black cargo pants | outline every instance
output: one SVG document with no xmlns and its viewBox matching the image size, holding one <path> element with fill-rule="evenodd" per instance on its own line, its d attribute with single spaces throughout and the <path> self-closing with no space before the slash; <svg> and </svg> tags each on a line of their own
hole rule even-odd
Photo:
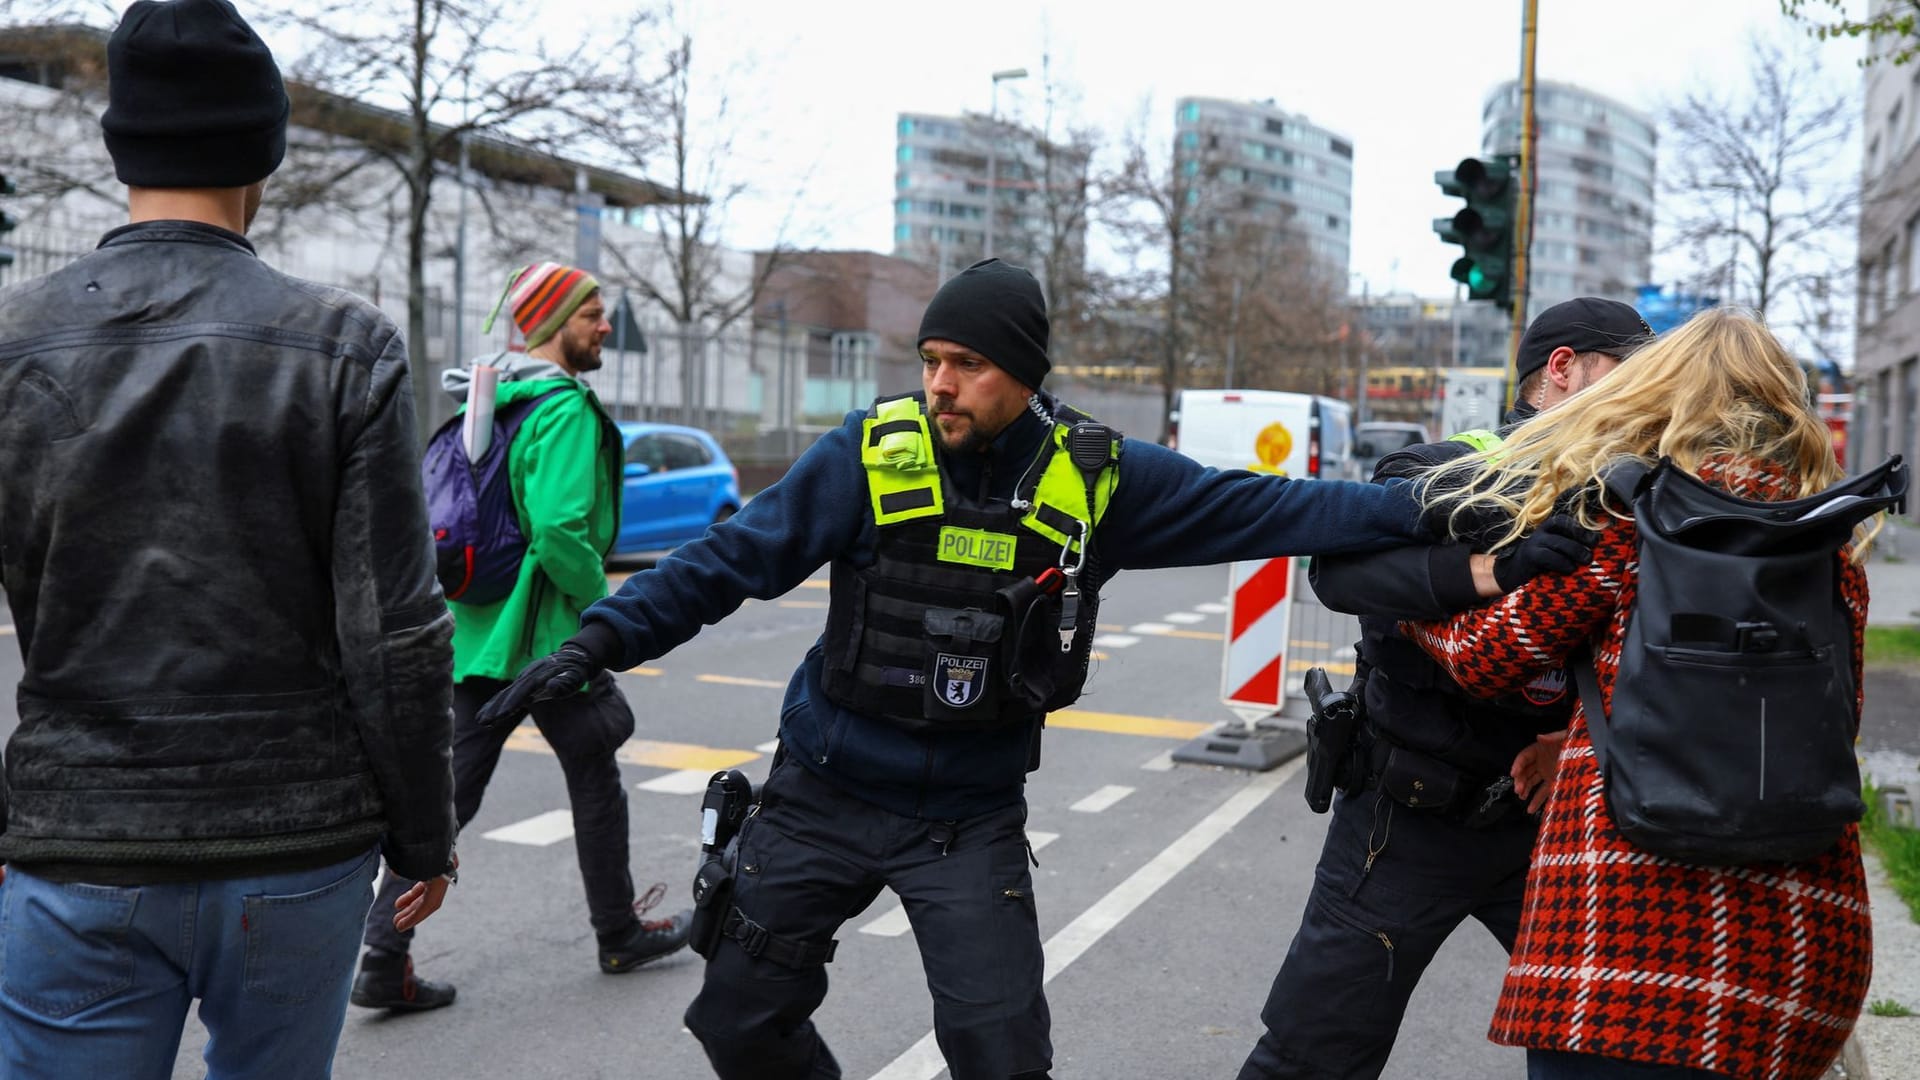
<svg viewBox="0 0 1920 1080">
<path fill-rule="evenodd" d="M 824 943 L 888 887 L 898 894 L 914 931 L 934 1007 L 935 1035 L 954 1080 L 1006 1080 L 1010 1077 L 1044 1077 L 1051 1064 L 1049 1014 L 1042 987 L 1044 971 L 1024 826 L 1025 802 L 953 823 L 896 815 L 840 791 L 790 758 L 777 763 L 761 794 L 759 810 L 743 825 L 738 848 L 734 903 L 748 919 L 789 940 Z M 684 1016 L 721 1080 L 833 1080 L 843 1074 L 810 1018 L 829 988 L 825 964 L 794 969 L 748 953 L 737 940 L 723 939 L 705 969 L 704 986 Z"/>
<path fill-rule="evenodd" d="M 1371 1080 L 1383 1071 L 1414 988 L 1447 937 L 1469 917 L 1478 919 L 1510 953 L 1517 933 L 1536 820 L 1517 808 L 1490 828 L 1474 829 L 1397 804 L 1372 787 L 1337 799 L 1301 924 L 1274 982 L 1261 1017 L 1267 1028 L 1238 1074 L 1240 1080 Z"/>
<path fill-rule="evenodd" d="M 614 932 L 633 924 L 635 891 L 629 868 L 629 814 L 616 752 L 635 731 L 633 712 L 610 672 L 596 674 L 584 693 L 534 705 L 529 712 L 564 773 L 573 818 L 576 852 L 588 903 L 590 925 L 598 932 Z M 507 685 L 505 681 L 474 677 L 455 684 L 452 760 L 456 820 L 462 830 L 477 813 L 503 749 L 518 724 L 481 728 L 475 719 L 481 707 Z M 414 882 L 387 871 L 370 912 L 363 937 L 365 945 L 396 953 L 408 953 L 414 930 L 396 931 L 392 924 L 395 902 Z"/>
</svg>

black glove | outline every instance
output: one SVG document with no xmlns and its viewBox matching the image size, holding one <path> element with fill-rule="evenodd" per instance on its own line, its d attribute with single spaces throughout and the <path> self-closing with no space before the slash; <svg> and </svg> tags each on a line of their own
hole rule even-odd
<svg viewBox="0 0 1920 1080">
<path fill-rule="evenodd" d="M 481 728 L 517 724 L 531 705 L 577 693 L 604 667 L 583 648 L 569 641 L 553 653 L 529 664 L 510 685 L 486 702 L 475 719 Z"/>
<path fill-rule="evenodd" d="M 1529 535 L 1494 560 L 1493 573 L 1496 583 L 1503 592 L 1509 592 L 1538 576 L 1545 574 L 1565 574 L 1588 564 L 1592 558 L 1592 548 L 1599 542 L 1600 533 L 1582 527 L 1574 516 L 1557 513 L 1545 520 Z"/>
</svg>

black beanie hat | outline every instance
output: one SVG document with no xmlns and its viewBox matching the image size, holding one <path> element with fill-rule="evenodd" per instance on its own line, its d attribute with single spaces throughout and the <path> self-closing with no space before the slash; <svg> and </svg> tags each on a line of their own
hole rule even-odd
<svg viewBox="0 0 1920 1080">
<path fill-rule="evenodd" d="M 244 187 L 269 176 L 283 160 L 290 105 L 279 70 L 268 48 L 227 0 L 139 0 L 128 9 L 108 42 L 109 105 L 100 121 L 118 179 L 131 186 L 163 188 Z"/>
<path fill-rule="evenodd" d="M 938 291 L 925 311 L 918 335 L 919 345 L 932 338 L 952 341 L 976 351 L 1030 389 L 1038 389 L 1051 366 L 1047 354 L 1049 326 L 1043 295 L 1035 278 L 1028 270 L 991 258 L 976 263 L 947 281 Z"/>
</svg>

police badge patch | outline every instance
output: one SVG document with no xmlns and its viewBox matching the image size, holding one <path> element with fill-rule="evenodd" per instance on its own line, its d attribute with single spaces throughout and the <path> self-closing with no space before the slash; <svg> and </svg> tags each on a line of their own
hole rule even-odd
<svg viewBox="0 0 1920 1080">
<path fill-rule="evenodd" d="M 980 700 L 985 690 L 988 668 L 988 658 L 941 653 L 936 656 L 935 674 L 942 701 L 950 708 L 965 708 Z"/>
</svg>

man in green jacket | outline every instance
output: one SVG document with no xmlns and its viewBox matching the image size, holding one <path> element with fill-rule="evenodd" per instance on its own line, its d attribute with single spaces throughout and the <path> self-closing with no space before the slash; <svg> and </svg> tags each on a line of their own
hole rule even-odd
<svg viewBox="0 0 1920 1080">
<path fill-rule="evenodd" d="M 481 605 L 454 602 L 454 771 L 456 815 L 462 828 L 475 814 L 513 724 L 483 730 L 473 720 L 480 707 L 524 667 L 577 633 L 581 611 L 607 594 L 603 560 L 617 533 L 622 445 L 618 431 L 580 375 L 601 368 L 601 343 L 611 331 L 597 281 L 583 270 L 542 262 L 515 273 L 502 299 L 527 342 L 526 354 L 506 354 L 483 361 L 500 368 L 495 409 L 535 402 L 508 447 L 508 475 L 528 546 L 514 589 L 503 601 Z M 658 921 L 641 918 L 651 901 L 636 907 L 634 884 L 628 870 L 628 809 L 615 752 L 634 732 L 634 716 L 611 673 L 602 672 L 580 695 L 532 706 L 531 715 L 564 771 L 573 814 L 577 852 L 602 972 L 624 973 L 686 944 L 691 911 Z M 392 903 L 411 883 L 388 875 L 366 925 L 364 955 L 351 997 L 355 1005 L 401 1010 L 437 1009 L 454 1001 L 453 986 L 414 977 L 408 953 L 412 932 L 392 928 Z M 470 370 L 445 371 L 442 387 L 464 402 Z"/>
</svg>

